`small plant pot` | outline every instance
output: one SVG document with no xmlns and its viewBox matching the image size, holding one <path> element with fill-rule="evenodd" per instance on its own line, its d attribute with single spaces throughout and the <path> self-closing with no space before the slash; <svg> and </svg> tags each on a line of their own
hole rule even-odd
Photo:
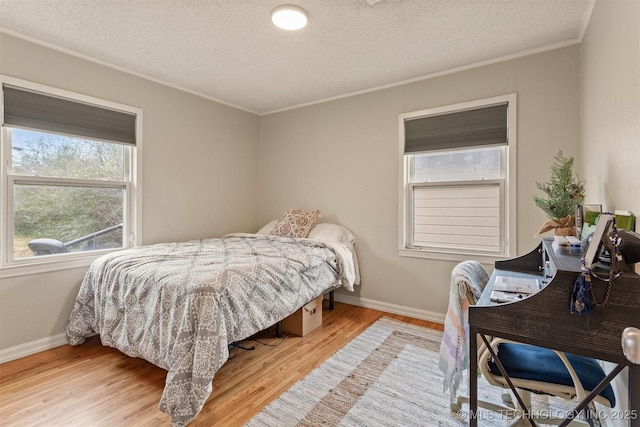
<svg viewBox="0 0 640 427">
<path fill-rule="evenodd" d="M 575 236 L 575 227 L 556 227 L 554 231 L 556 236 Z"/>
</svg>

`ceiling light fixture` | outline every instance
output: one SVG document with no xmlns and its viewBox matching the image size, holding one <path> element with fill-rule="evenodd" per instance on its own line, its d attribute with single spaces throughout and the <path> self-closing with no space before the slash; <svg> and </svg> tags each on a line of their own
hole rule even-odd
<svg viewBox="0 0 640 427">
<path fill-rule="evenodd" d="M 298 30 L 306 26 L 307 22 L 307 14 L 305 10 L 297 6 L 291 5 L 281 5 L 272 10 L 271 16 L 272 22 L 279 28 L 287 30 Z"/>
</svg>

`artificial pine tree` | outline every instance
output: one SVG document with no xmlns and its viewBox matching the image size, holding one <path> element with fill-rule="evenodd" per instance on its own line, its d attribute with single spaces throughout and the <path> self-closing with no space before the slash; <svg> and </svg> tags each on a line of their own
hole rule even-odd
<svg viewBox="0 0 640 427">
<path fill-rule="evenodd" d="M 543 210 L 552 221 L 548 221 L 538 232 L 542 232 L 561 227 L 573 227 L 575 224 L 574 214 L 576 205 L 582 203 L 584 199 L 584 187 L 583 182 L 578 176 L 573 174 L 573 169 L 574 157 L 564 157 L 563 152 L 559 150 L 551 167 L 551 176 L 550 181 L 543 183 L 536 182 L 537 188 L 545 193 L 547 197 L 534 196 L 534 201 L 537 206 Z"/>
</svg>

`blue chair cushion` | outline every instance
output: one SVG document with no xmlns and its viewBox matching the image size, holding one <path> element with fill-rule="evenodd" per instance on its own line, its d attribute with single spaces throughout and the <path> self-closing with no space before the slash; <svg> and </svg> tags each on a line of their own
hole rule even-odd
<svg viewBox="0 0 640 427">
<path fill-rule="evenodd" d="M 561 359 L 551 350 L 545 348 L 512 343 L 499 343 L 497 354 L 509 377 L 572 386 L 574 385 L 569 373 Z M 571 354 L 564 353 L 576 372 L 585 390 L 593 390 L 606 376 L 602 368 L 595 359 Z M 615 394 L 609 383 L 600 394 L 611 403 L 611 407 L 615 406 Z M 490 359 L 489 368 L 494 375 L 501 375 L 497 365 Z"/>
</svg>

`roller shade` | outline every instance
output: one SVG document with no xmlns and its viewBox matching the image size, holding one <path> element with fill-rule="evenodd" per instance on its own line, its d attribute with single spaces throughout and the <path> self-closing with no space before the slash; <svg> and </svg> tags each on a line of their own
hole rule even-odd
<svg viewBox="0 0 640 427">
<path fill-rule="evenodd" d="M 64 134 L 131 145 L 136 145 L 136 118 L 135 114 L 110 109 L 41 93 L 9 85 L 3 85 L 4 99 L 4 110 L 3 125 Z"/>
<path fill-rule="evenodd" d="M 452 149 L 492 145 L 508 145 L 507 128 L 507 113 L 508 103 L 498 105 L 418 118 L 406 119 L 404 123 L 405 129 L 405 154 L 445 149 Z"/>
</svg>

